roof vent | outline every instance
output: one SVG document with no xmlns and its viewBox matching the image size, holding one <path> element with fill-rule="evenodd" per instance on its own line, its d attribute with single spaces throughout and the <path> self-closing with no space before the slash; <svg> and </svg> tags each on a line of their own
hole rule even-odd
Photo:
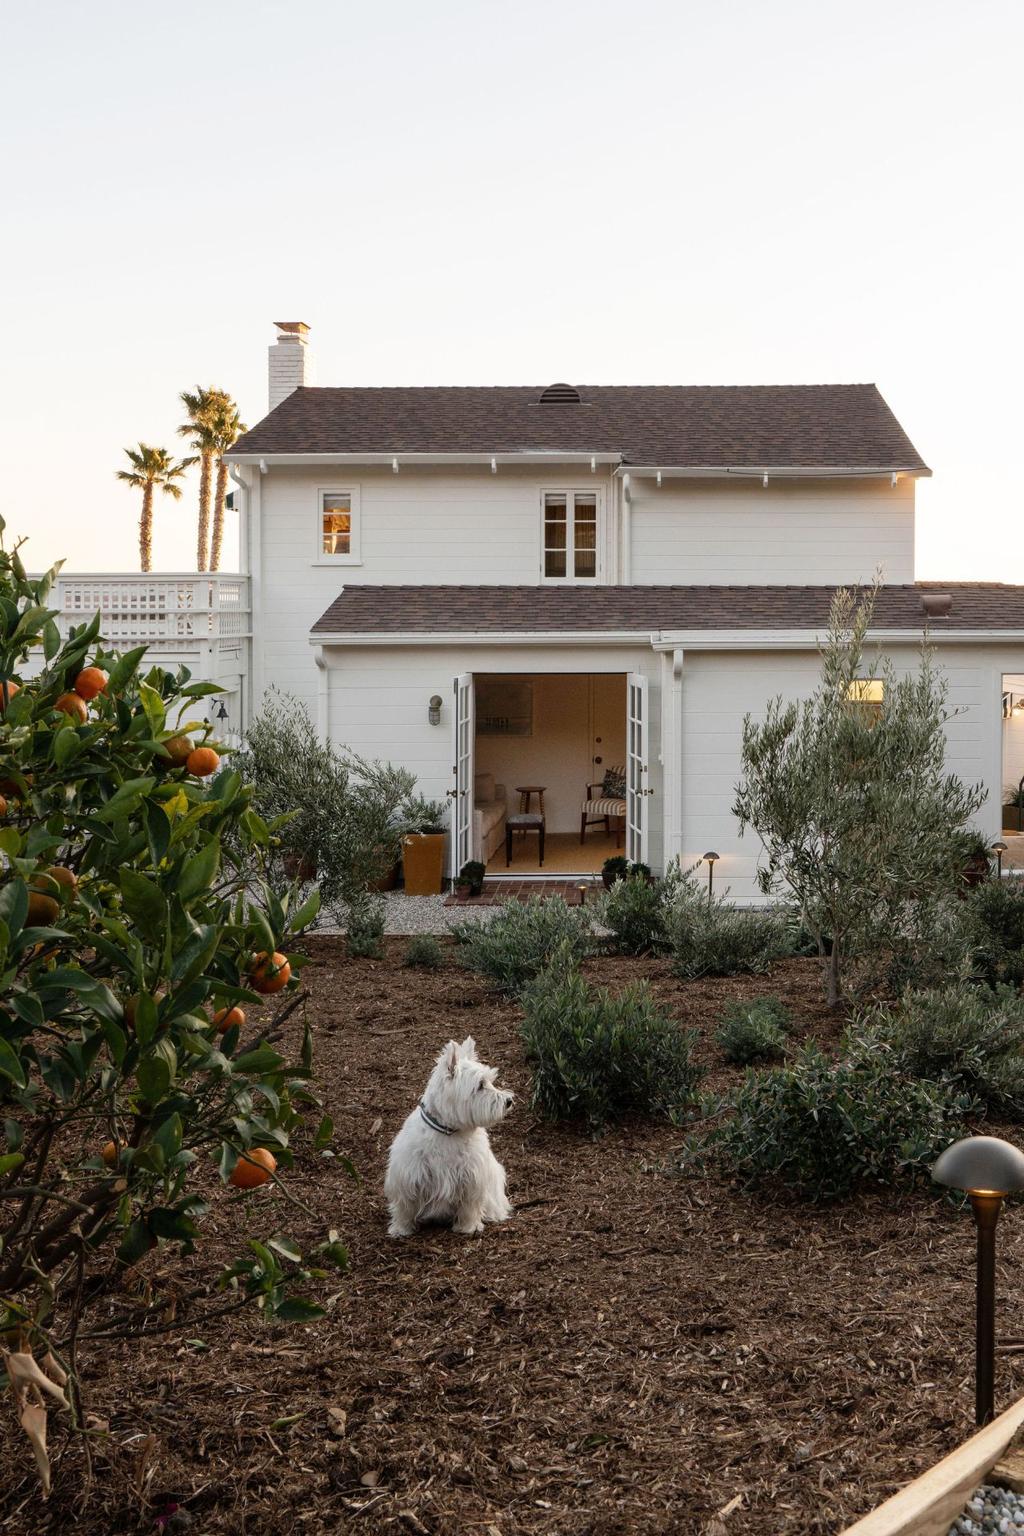
<svg viewBox="0 0 1024 1536">
<path fill-rule="evenodd" d="M 952 611 L 953 597 L 952 593 L 936 592 L 921 592 L 920 597 L 921 604 L 927 617 L 948 617 Z"/>
<path fill-rule="evenodd" d="M 568 383 L 560 382 L 553 384 L 545 389 L 540 396 L 539 404 L 581 404 L 579 391 Z"/>
</svg>

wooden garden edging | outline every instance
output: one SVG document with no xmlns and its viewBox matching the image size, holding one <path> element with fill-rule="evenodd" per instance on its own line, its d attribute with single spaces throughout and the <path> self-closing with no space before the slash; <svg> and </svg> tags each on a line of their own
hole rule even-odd
<svg viewBox="0 0 1024 1536">
<path fill-rule="evenodd" d="M 996 1419 L 881 1505 L 843 1532 L 841 1536 L 945 1536 L 952 1522 L 963 1509 L 971 1493 L 991 1472 L 1024 1422 L 1024 1398 L 1021 1398 Z"/>
</svg>

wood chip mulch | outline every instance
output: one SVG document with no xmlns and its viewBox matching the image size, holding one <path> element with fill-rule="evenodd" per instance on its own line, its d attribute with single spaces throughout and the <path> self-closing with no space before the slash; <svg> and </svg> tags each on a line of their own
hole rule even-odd
<svg viewBox="0 0 1024 1536">
<path fill-rule="evenodd" d="M 636 1123 L 597 1139 L 534 1118 L 515 1005 L 495 999 L 447 953 L 440 972 L 402 969 L 403 940 L 389 941 L 385 961 L 347 961 L 343 939 L 314 940 L 307 971 L 319 1086 L 336 1126 L 335 1147 L 352 1158 L 360 1178 L 311 1148 L 311 1127 L 298 1136 L 291 1184 L 317 1217 L 302 1215 L 272 1189 L 231 1198 L 211 1181 L 210 1241 L 192 1260 L 158 1259 L 190 1291 L 253 1236 L 280 1231 L 309 1244 L 335 1226 L 351 1248 L 352 1270 L 319 1287 L 328 1316 L 309 1325 L 267 1326 L 252 1312 L 205 1323 L 197 1309 L 185 1329 L 142 1340 L 82 1343 L 83 1389 L 95 1427 L 90 1478 L 79 1443 L 50 1415 L 56 1487 L 45 1504 L 8 1406 L 3 1409 L 0 1532 L 110 1536 L 139 1531 L 241 1536 L 351 1532 L 462 1536 L 718 1536 L 837 1532 L 971 1433 L 973 1400 L 973 1235 L 970 1218 L 928 1194 L 885 1193 L 826 1209 L 736 1190 L 720 1177 L 668 1175 L 681 1131 Z M 470 1034 L 520 1096 L 515 1112 L 493 1136 L 517 1208 L 512 1220 L 474 1240 L 436 1229 L 397 1244 L 388 1241 L 381 1183 L 388 1145 L 446 1039 Z M 728 1000 L 771 992 L 793 1008 L 798 1037 L 834 1040 L 841 1026 L 824 1012 L 814 964 L 790 960 L 769 977 L 681 983 L 661 961 L 597 960 L 589 972 L 612 987 L 644 974 L 679 1021 L 702 1032 L 700 1052 L 716 1089 L 734 1079 L 712 1038 Z M 1000 1228 L 999 1316 L 1002 1335 L 1021 1338 L 1024 1219 L 1012 1210 Z M 1003 1407 L 1024 1390 L 1022 1355 L 1011 1350 L 999 1357 L 997 1398 Z"/>
</svg>

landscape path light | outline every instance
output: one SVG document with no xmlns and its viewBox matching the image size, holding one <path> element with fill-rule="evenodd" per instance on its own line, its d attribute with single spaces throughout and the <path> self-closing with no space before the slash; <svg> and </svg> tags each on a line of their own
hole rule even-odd
<svg viewBox="0 0 1024 1536">
<path fill-rule="evenodd" d="M 1024 1189 L 1024 1153 L 1005 1140 L 988 1136 L 969 1136 L 957 1142 L 942 1153 L 932 1169 L 932 1176 L 937 1182 L 967 1192 L 977 1229 L 976 1318 L 976 1424 L 981 1427 L 994 1417 L 995 1293 L 995 1233 L 1003 1201 L 1008 1193 Z"/>
<path fill-rule="evenodd" d="M 1002 858 L 1008 847 L 1007 843 L 1002 840 L 997 840 L 991 846 L 991 851 L 996 854 L 997 862 L 997 879 L 1001 879 L 1002 875 Z"/>
<path fill-rule="evenodd" d="M 709 851 L 702 857 L 708 866 L 708 900 L 709 906 L 712 902 L 713 896 L 713 883 L 714 865 L 719 859 L 720 855 L 714 851 Z"/>
</svg>

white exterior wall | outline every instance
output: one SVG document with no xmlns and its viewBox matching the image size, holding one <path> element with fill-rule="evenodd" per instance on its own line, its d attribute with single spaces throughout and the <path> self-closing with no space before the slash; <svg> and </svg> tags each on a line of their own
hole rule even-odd
<svg viewBox="0 0 1024 1536">
<path fill-rule="evenodd" d="M 879 566 L 890 585 L 914 581 L 914 479 L 903 476 L 893 488 L 890 479 L 812 481 L 771 479 L 766 489 L 757 478 L 733 481 L 665 479 L 660 490 L 653 479 L 631 477 L 632 511 L 632 582 L 639 584 L 837 584 L 869 581 Z"/>
<path fill-rule="evenodd" d="M 588 688 L 588 674 L 643 672 L 650 678 L 650 783 L 655 792 L 649 799 L 652 867 L 661 863 L 661 810 L 664 794 L 660 758 L 660 658 L 646 645 L 544 646 L 514 645 L 423 646 L 324 647 L 324 699 L 329 737 L 366 757 L 400 763 L 416 774 L 419 791 L 430 798 L 444 799 L 453 785 L 452 722 L 454 679 L 458 674 L 495 675 L 579 674 L 580 692 Z M 489 739 L 485 767 L 512 790 L 517 779 L 501 770 L 496 749 L 506 744 Z M 439 726 L 428 722 L 428 701 L 435 693 L 444 700 Z M 588 760 L 584 743 L 583 764 Z"/>
<path fill-rule="evenodd" d="M 740 778 L 742 721 L 746 713 L 762 720 L 769 701 L 778 694 L 793 700 L 810 695 L 819 680 L 819 658 L 813 649 L 803 651 L 749 652 L 686 651 L 681 681 L 682 716 L 681 781 L 678 790 L 681 832 L 677 845 L 670 840 L 668 852 L 678 851 L 684 867 L 694 863 L 711 847 L 722 856 L 715 870 L 716 890 L 728 889 L 737 901 L 759 899 L 755 878 L 760 844 L 749 832 L 741 839 L 731 808 L 734 788 Z M 939 647 L 938 662 L 950 681 L 950 705 L 960 712 L 947 725 L 947 768 L 969 783 L 982 783 L 989 797 L 975 819 L 979 830 L 993 839 L 999 836 L 1001 819 L 1002 743 L 1001 697 L 1003 672 L 1019 670 L 1024 647 L 964 644 Z M 898 671 L 915 671 L 919 652 L 913 644 L 887 646 Z"/>
</svg>

